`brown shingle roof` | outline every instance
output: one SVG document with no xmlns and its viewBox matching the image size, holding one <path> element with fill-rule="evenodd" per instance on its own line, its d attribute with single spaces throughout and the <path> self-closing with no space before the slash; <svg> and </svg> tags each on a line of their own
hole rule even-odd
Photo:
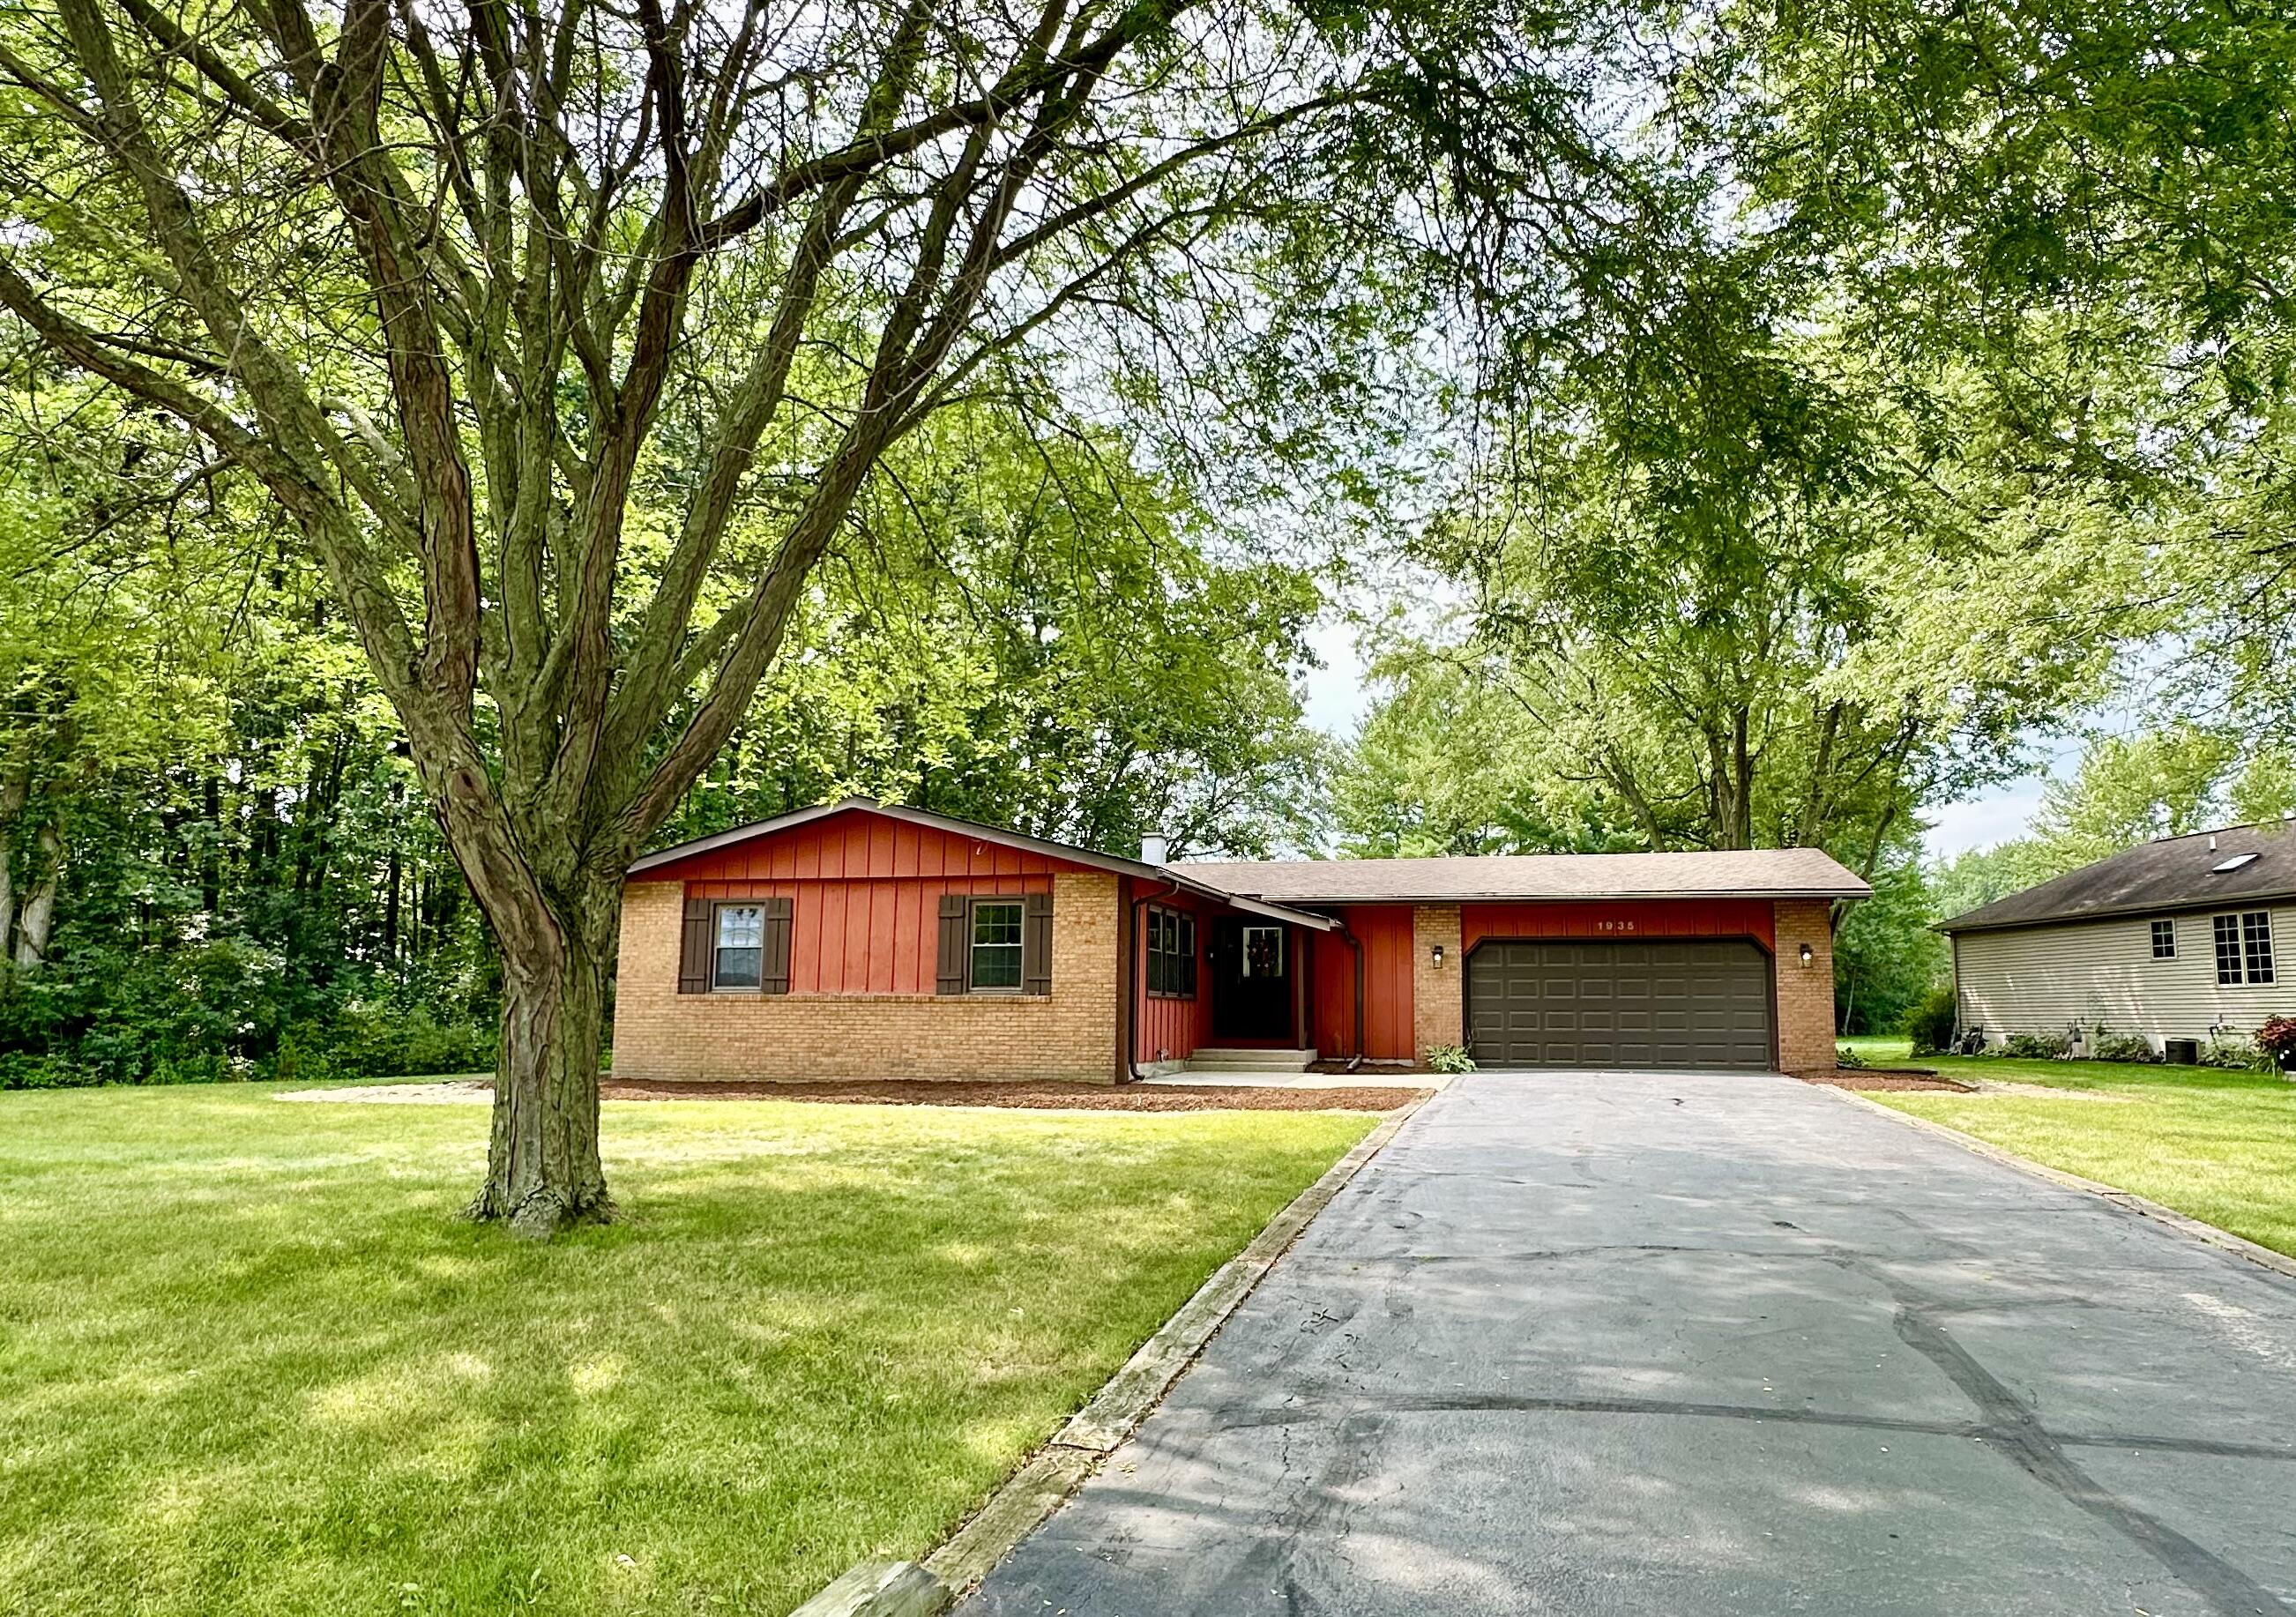
<svg viewBox="0 0 2296 1617">
<path fill-rule="evenodd" d="M 1279 903 L 1726 898 L 1866 898 L 1871 887 L 1820 850 L 1804 848 L 1731 851 L 1386 858 L 1275 862 L 1185 862 L 1171 867 L 1197 881 Z"/>
<path fill-rule="evenodd" d="M 1950 933 L 2169 911 L 2296 895 L 2296 826 L 2278 821 L 2169 838 L 2132 848 L 1938 923 L 1939 930 Z M 2257 855 L 2235 869 L 2218 873 L 2214 867 L 2243 854 Z"/>
</svg>

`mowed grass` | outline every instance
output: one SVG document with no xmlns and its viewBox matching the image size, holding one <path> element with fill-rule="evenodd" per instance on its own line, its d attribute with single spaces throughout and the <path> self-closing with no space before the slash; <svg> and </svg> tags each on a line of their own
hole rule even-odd
<svg viewBox="0 0 2296 1617">
<path fill-rule="evenodd" d="M 1223 1261 L 1372 1126 L 1369 1117 L 1314 1112 L 1062 1113 L 736 1102 L 608 1103 L 607 1171 L 627 1218 L 537 1248 L 455 1219 L 482 1164 L 486 1111 L 474 1105 L 296 1104 L 255 1087 L 0 1095 L 0 1612 L 35 1613 L 782 1613 L 861 1556 L 919 1555 L 965 1514 Z"/>
<path fill-rule="evenodd" d="M 1874 1093 L 1874 1100 L 1966 1132 L 2034 1161 L 2129 1191 L 2282 1252 L 2296 1257 L 2296 1086 L 2276 1075 L 2198 1067 L 2089 1062 L 1909 1055 L 1906 1041 L 1849 1040 L 1874 1065 L 1913 1064 L 1958 1078 L 2035 1087 L 2038 1092 L 1958 1095 L 1940 1092 Z M 2042 1088 L 2079 1092 L 2057 1096 L 2039 1091 Z"/>
</svg>

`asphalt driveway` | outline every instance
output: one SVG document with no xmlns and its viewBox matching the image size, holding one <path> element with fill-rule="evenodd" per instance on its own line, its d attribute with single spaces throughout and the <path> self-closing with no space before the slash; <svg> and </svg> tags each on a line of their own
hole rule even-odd
<svg viewBox="0 0 2296 1617">
<path fill-rule="evenodd" d="M 963 1609 L 1012 1617 L 1400 1613 L 2208 1613 L 2296 1617 L 2296 1284 L 2100 1200 L 1992 1162 L 1827 1092 L 1778 1077 L 1482 1073 L 1436 1096 L 1317 1219 L 1131 1441 Z"/>
</svg>

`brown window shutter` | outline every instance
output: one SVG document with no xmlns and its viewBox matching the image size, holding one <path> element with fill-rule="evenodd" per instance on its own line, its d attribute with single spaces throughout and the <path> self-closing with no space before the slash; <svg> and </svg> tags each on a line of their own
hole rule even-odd
<svg viewBox="0 0 2296 1617">
<path fill-rule="evenodd" d="M 1052 896 L 1048 893 L 1034 893 L 1025 896 L 1022 959 L 1023 992 L 1029 994 L 1050 994 L 1052 983 Z"/>
<path fill-rule="evenodd" d="M 689 896 L 685 900 L 677 992 L 684 994 L 709 993 L 711 985 L 714 907 L 711 899 Z"/>
<path fill-rule="evenodd" d="M 788 994 L 791 985 L 791 951 L 792 930 L 792 901 L 787 898 L 768 898 L 762 901 L 763 926 L 760 990 L 766 994 Z"/>
<path fill-rule="evenodd" d="M 967 981 L 969 904 L 964 894 L 945 894 L 939 899 L 937 992 L 942 995 L 961 995 L 966 991 Z"/>
</svg>

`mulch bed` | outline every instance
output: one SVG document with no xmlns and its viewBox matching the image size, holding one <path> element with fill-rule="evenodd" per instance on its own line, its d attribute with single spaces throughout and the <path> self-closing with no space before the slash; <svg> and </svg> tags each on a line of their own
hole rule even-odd
<svg viewBox="0 0 2296 1617">
<path fill-rule="evenodd" d="M 900 1080 L 802 1083 L 685 1082 L 672 1084 L 620 1082 L 609 1079 L 601 1087 L 604 1098 L 646 1100 L 709 1098 L 782 1100 L 818 1103 L 1168 1112 L 1227 1110 L 1386 1112 L 1406 1104 L 1424 1092 L 1413 1087 L 1289 1088 L 1231 1086 L 1113 1085 L 1051 1082 L 976 1083 Z"/>
<path fill-rule="evenodd" d="M 1862 1091 L 1947 1091 L 1974 1094 L 1977 1087 L 1924 1070 L 1836 1069 L 1797 1073 L 1804 1081 Z"/>
</svg>

